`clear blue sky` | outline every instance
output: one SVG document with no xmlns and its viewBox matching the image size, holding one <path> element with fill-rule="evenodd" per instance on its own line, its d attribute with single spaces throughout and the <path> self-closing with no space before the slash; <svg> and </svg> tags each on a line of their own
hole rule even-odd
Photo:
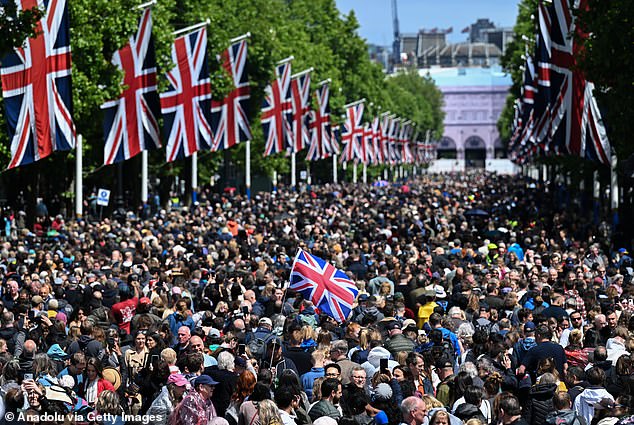
<svg viewBox="0 0 634 425">
<path fill-rule="evenodd" d="M 460 31 L 480 18 L 489 18 L 496 26 L 511 27 L 515 24 L 519 0 L 397 0 L 400 33 L 416 33 L 421 28 L 430 29 L 436 27 L 443 30 L 453 26 L 453 33 L 448 35 L 448 41 L 452 42 L 465 41 L 468 36 Z M 391 0 L 335 0 L 340 11 L 346 14 L 353 8 L 360 24 L 359 34 L 370 43 L 381 45 L 391 45 L 393 38 L 393 29 L 391 5 Z"/>
</svg>

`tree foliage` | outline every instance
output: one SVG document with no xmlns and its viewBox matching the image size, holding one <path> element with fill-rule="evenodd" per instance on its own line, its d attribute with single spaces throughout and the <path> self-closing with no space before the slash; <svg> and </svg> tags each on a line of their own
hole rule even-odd
<svg viewBox="0 0 634 425">
<path fill-rule="evenodd" d="M 21 46 L 26 39 L 35 35 L 37 24 L 43 15 L 43 11 L 36 7 L 24 10 L 18 10 L 16 3 L 12 2 L 3 2 L 0 6 L 0 58 L 14 49 Z"/>
<path fill-rule="evenodd" d="M 632 102 L 634 95 L 634 57 L 632 53 L 634 34 L 634 2 L 627 0 L 613 0 L 608 2 L 596 0 L 589 0 L 587 9 L 576 10 L 577 22 L 583 34 L 574 41 L 582 44 L 578 65 L 585 74 L 588 80 L 595 83 L 595 96 L 597 97 L 612 145 L 616 150 L 619 158 L 624 159 L 634 153 L 634 147 L 631 142 L 631 136 L 634 132 L 634 106 Z"/>
<path fill-rule="evenodd" d="M 152 9 L 159 76 L 172 67 L 170 53 L 173 31 L 209 19 L 211 23 L 208 32 L 208 56 L 210 61 L 212 93 L 215 100 L 221 100 L 232 88 L 232 81 L 215 57 L 228 47 L 230 39 L 248 32 L 252 33 L 248 43 L 248 75 L 251 83 L 250 118 L 254 138 L 252 145 L 252 170 L 271 175 L 273 169 L 283 172 L 288 169 L 288 160 L 282 155 L 262 159 L 264 144 L 259 115 L 265 88 L 274 77 L 275 62 L 293 54 L 293 73 L 313 66 L 312 85 L 315 89 L 319 81 L 330 78 L 332 118 L 339 122 L 346 103 L 362 98 L 376 105 L 368 109 L 373 113 L 388 109 L 416 122 L 420 131 L 433 130 L 437 136 L 442 133 L 442 97 L 429 78 L 423 78 L 413 73 L 386 79 L 381 67 L 370 60 L 366 43 L 358 34 L 359 24 L 354 14 L 341 15 L 334 0 L 206 0 L 160 0 Z M 114 178 L 114 167 L 100 168 L 103 161 L 103 136 L 101 104 L 117 97 L 121 90 L 122 75 L 110 61 L 114 52 L 123 46 L 136 29 L 140 11 L 134 7 L 141 0 L 75 0 L 69 2 L 71 22 L 71 42 L 73 66 L 73 115 L 78 133 L 84 135 L 84 168 L 90 177 L 100 180 Z M 183 174 L 188 168 L 188 160 L 164 165 L 164 150 L 150 154 L 151 173 L 158 177 Z M 218 170 L 225 153 L 202 153 L 199 157 L 199 171 L 204 180 Z M 239 145 L 227 154 L 238 166 L 244 162 L 244 145 Z M 6 132 L 0 132 L 0 145 L 8 145 Z M 165 78 L 159 78 L 159 90 L 165 90 Z M 127 168 L 139 167 L 132 161 L 127 161 Z M 8 162 L 8 151 L 0 161 Z"/>
</svg>

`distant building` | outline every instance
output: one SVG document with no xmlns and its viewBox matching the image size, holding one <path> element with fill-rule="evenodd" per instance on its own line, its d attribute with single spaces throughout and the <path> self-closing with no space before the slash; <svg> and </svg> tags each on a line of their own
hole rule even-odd
<svg viewBox="0 0 634 425">
<path fill-rule="evenodd" d="M 445 113 L 444 134 L 438 145 L 438 158 L 454 158 L 465 161 L 466 167 L 484 167 L 486 159 L 505 158 L 506 154 L 497 129 L 497 122 L 505 103 L 511 83 L 511 77 L 502 71 L 501 66 L 495 65 L 488 67 L 441 67 L 419 70 L 420 75 L 430 75 L 444 95 L 444 109 Z"/>
<path fill-rule="evenodd" d="M 460 43 L 432 46 L 423 51 L 418 58 L 418 64 L 420 68 L 437 67 L 454 67 L 491 66 L 499 64 L 502 54 L 501 50 L 495 44 L 478 42 L 474 43 L 464 42 Z"/>
<path fill-rule="evenodd" d="M 483 30 L 484 42 L 494 44 L 504 54 L 508 45 L 514 38 L 514 33 L 512 28 L 495 28 Z"/>
<path fill-rule="evenodd" d="M 478 19 L 475 23 L 470 26 L 470 30 L 469 41 L 472 42 L 486 42 L 485 35 L 484 35 L 486 30 L 495 29 L 495 25 L 488 19 Z"/>
</svg>

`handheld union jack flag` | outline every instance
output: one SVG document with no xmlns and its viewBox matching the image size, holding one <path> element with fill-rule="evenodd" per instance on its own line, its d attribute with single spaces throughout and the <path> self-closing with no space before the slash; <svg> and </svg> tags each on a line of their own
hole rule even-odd
<svg viewBox="0 0 634 425">
<path fill-rule="evenodd" d="M 289 98 L 290 94 L 291 66 L 291 62 L 286 62 L 276 67 L 277 78 L 265 89 L 265 96 L 261 115 L 261 119 L 265 141 L 264 157 L 274 154 L 285 151 L 286 147 L 291 145 L 291 138 L 292 132 L 289 119 L 292 112 L 292 106 Z"/>
<path fill-rule="evenodd" d="M 129 43 L 115 53 L 112 62 L 124 72 L 123 86 L 125 87 L 119 99 L 105 103 L 101 107 L 105 110 L 104 133 L 105 138 L 104 165 L 108 165 L 129 159 L 140 153 L 141 151 L 160 148 L 158 118 L 160 111 L 160 102 L 157 90 L 157 77 L 156 64 L 152 34 L 152 23 L 151 12 L 149 8 L 144 10 L 136 36 L 130 38 Z"/>
<path fill-rule="evenodd" d="M 290 148 L 290 152 L 298 152 L 310 144 L 309 123 L 310 107 L 309 103 L 310 99 L 310 73 L 306 72 L 291 79 L 291 85 L 292 120 L 291 124 L 292 128 L 292 141 Z"/>
<path fill-rule="evenodd" d="M 22 0 L 16 2 L 19 10 L 30 9 L 34 7 L 45 9 L 45 15 L 37 24 L 36 37 L 28 39 L 24 46 L 5 56 L 2 60 L 1 78 L 2 82 L 2 93 L 11 143 L 11 159 L 8 169 L 35 162 L 48 156 L 54 151 L 67 151 L 75 147 L 75 128 L 71 116 L 71 61 L 68 10 L 66 0 Z"/>
<path fill-rule="evenodd" d="M 343 322 L 348 318 L 354 301 L 358 293 L 358 289 L 352 280 L 342 271 L 336 268 L 326 261 L 300 249 L 295 258 L 290 275 L 290 289 L 302 294 L 304 298 L 311 301 L 316 307 L 339 322 Z"/>
<path fill-rule="evenodd" d="M 201 149 L 208 149 L 212 142 L 213 136 L 209 122 L 210 116 L 210 109 L 211 89 L 206 55 L 207 39 L 207 32 L 205 27 L 177 38 L 172 47 L 172 59 L 176 66 L 165 75 L 170 83 L 168 91 L 160 95 L 162 112 L 164 114 L 165 132 L 168 136 L 166 154 L 168 162 L 187 157 Z"/>
<path fill-rule="evenodd" d="M 362 119 L 364 108 L 364 104 L 362 101 L 348 106 L 346 112 L 346 120 L 344 126 L 345 131 L 342 135 L 342 142 L 345 146 L 341 158 L 340 162 L 357 161 L 364 161 L 364 156 L 362 149 L 363 137 L 364 131 L 362 123 Z"/>
<path fill-rule="evenodd" d="M 247 40 L 243 39 L 232 44 L 222 55 L 222 63 L 224 68 L 232 77 L 234 88 L 221 102 L 212 102 L 212 111 L 211 121 L 214 134 L 214 140 L 211 150 L 216 151 L 230 148 L 241 142 L 253 139 L 248 118 L 248 102 L 250 98 L 250 88 L 246 70 L 247 66 Z"/>
</svg>

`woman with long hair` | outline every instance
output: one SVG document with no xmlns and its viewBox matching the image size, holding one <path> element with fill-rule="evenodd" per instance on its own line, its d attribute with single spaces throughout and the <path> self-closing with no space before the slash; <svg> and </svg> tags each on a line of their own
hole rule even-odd
<svg viewBox="0 0 634 425">
<path fill-rule="evenodd" d="M 239 410 L 239 416 L 238 425 L 260 425 L 260 422 L 258 412 L 258 405 L 264 400 L 270 400 L 271 396 L 270 387 L 261 380 L 255 384 L 252 392 L 242 403 Z"/>
<path fill-rule="evenodd" d="M 86 363 L 86 368 L 84 374 L 84 382 L 80 389 L 79 395 L 86 400 L 89 405 L 94 406 L 100 394 L 105 390 L 116 391 L 110 382 L 103 378 L 103 370 L 101 362 L 96 358 L 89 358 Z"/>
<path fill-rule="evenodd" d="M 279 409 L 275 403 L 271 400 L 264 400 L 259 403 L 258 408 L 258 416 L 260 425 L 282 425 L 282 420 L 279 413 Z"/>
<path fill-rule="evenodd" d="M 588 364 L 588 351 L 583 349 L 583 332 L 579 329 L 573 329 L 569 335 L 568 344 L 564 350 L 569 367 L 575 367 L 575 366 L 583 368 Z"/>
<path fill-rule="evenodd" d="M 230 425 L 237 425 L 239 421 L 239 414 L 241 405 L 252 393 L 256 384 L 256 378 L 254 374 L 247 370 L 240 374 L 236 382 L 236 387 L 231 397 L 230 403 L 226 411 L 226 418 L 229 422 Z"/>
</svg>

